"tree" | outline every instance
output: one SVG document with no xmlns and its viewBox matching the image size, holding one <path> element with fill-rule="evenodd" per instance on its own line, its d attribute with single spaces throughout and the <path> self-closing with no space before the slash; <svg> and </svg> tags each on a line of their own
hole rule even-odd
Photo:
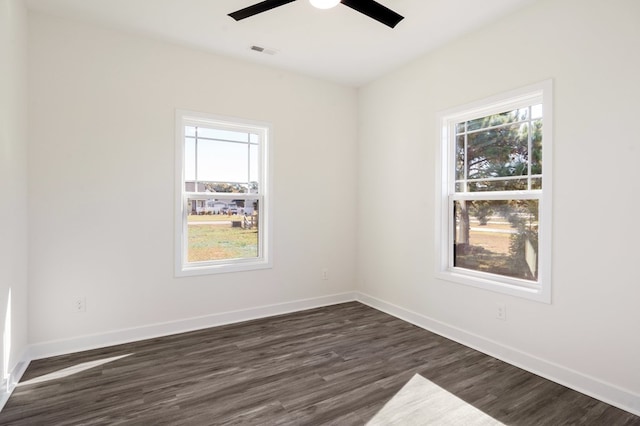
<svg viewBox="0 0 640 426">
<path fill-rule="evenodd" d="M 478 219 L 480 225 L 483 226 L 487 225 L 489 218 L 495 213 L 492 201 L 482 200 L 476 200 L 471 204 L 470 209 L 470 213 Z"/>
<path fill-rule="evenodd" d="M 457 124 L 458 133 L 456 143 L 456 180 L 466 179 L 467 188 L 456 188 L 468 192 L 507 191 L 534 189 L 540 185 L 539 180 L 534 180 L 531 189 L 528 185 L 529 172 L 533 176 L 542 174 L 542 119 L 532 120 L 530 126 L 527 120 L 530 109 L 526 108 L 488 116 Z M 469 248 L 470 216 L 476 217 L 481 225 L 486 225 L 492 215 L 497 214 L 505 218 L 518 232 L 511 237 L 510 250 L 513 264 L 518 265 L 516 270 L 529 270 L 525 258 L 525 246 L 528 240 L 537 253 L 537 231 L 538 209 L 537 201 L 513 199 L 508 201 L 500 200 L 469 200 L 456 202 L 454 213 L 458 226 L 456 230 L 456 253 L 464 254 Z M 530 271 L 535 275 L 537 271 Z"/>
<path fill-rule="evenodd" d="M 205 190 L 210 192 L 229 193 L 243 193 L 247 192 L 247 188 L 239 184 L 232 183 L 212 182 L 208 182 L 204 184 L 205 186 Z"/>
</svg>

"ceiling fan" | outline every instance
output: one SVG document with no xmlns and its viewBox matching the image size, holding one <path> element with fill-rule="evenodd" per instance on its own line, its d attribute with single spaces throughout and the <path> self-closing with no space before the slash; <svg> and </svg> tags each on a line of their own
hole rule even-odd
<svg viewBox="0 0 640 426">
<path fill-rule="evenodd" d="M 340 3 L 353 9 L 392 28 L 394 28 L 404 17 L 377 2 L 373 0 L 310 0 L 311 4 L 316 7 L 322 9 L 327 9 L 335 6 Z M 266 0 L 261 2 L 234 12 L 227 15 L 238 21 L 292 2 L 296 0 Z"/>
</svg>

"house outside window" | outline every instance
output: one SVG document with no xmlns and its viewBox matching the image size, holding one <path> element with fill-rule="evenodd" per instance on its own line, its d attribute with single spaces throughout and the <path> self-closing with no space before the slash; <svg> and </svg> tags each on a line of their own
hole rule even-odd
<svg viewBox="0 0 640 426">
<path fill-rule="evenodd" d="M 441 145 L 440 149 L 441 167 L 439 175 L 439 213 L 436 226 L 437 244 L 437 276 L 442 279 L 548 303 L 551 295 L 551 149 L 552 121 L 551 82 L 547 81 L 486 100 L 442 113 L 440 117 Z"/>
<path fill-rule="evenodd" d="M 178 110 L 176 114 L 176 262 L 176 276 L 186 276 L 240 271 L 267 268 L 271 266 L 269 254 L 269 190 L 268 169 L 270 126 L 266 124 L 193 112 Z"/>
</svg>

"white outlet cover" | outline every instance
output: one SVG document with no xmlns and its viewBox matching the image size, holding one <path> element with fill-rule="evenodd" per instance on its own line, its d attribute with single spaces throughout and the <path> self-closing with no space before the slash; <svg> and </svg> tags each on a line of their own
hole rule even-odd
<svg viewBox="0 0 640 426">
<path fill-rule="evenodd" d="M 506 305 L 502 304 L 498 304 L 497 306 L 496 313 L 496 318 L 502 320 L 506 320 Z"/>
<path fill-rule="evenodd" d="M 84 297 L 75 297 L 73 301 L 73 311 L 77 313 L 81 313 L 86 312 L 86 298 Z"/>
</svg>

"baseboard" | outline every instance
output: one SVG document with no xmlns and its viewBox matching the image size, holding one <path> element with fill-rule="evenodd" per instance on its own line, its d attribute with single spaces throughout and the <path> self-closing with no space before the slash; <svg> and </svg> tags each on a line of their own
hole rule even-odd
<svg viewBox="0 0 640 426">
<path fill-rule="evenodd" d="M 19 360 L 9 374 L 8 378 L 2 382 L 0 392 L 0 411 L 2 411 L 10 396 L 26 370 L 30 362 L 29 349 L 24 350 Z"/>
<path fill-rule="evenodd" d="M 356 300 L 356 293 L 345 293 L 264 306 L 242 310 L 228 312 L 145 326 L 116 330 L 99 334 L 81 336 L 76 338 L 39 343 L 29 346 L 31 359 L 38 359 L 67 354 L 159 337 L 245 321 L 337 304 Z"/>
<path fill-rule="evenodd" d="M 557 383 L 634 414 L 640 416 L 640 395 L 560 365 L 544 360 L 510 347 L 452 326 L 362 293 L 357 293 L 356 297 L 359 302 L 452 340 Z"/>
<path fill-rule="evenodd" d="M 197 330 L 223 325 L 353 301 L 359 302 L 496 358 L 624 410 L 640 416 L 640 395 L 568 368 L 536 357 L 513 348 L 444 323 L 360 292 L 345 293 L 247 309 L 134 328 L 117 330 L 105 333 L 31 345 L 13 371 L 8 382 L 0 391 L 0 411 L 31 360 L 66 354 Z"/>
</svg>

